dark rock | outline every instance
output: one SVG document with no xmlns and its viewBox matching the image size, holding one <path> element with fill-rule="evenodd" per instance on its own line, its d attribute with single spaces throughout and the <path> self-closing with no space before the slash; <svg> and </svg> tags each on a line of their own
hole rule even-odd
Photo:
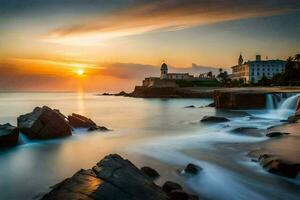
<svg viewBox="0 0 300 200">
<path fill-rule="evenodd" d="M 181 190 L 175 190 L 173 191 L 169 194 L 170 198 L 170 200 L 189 200 L 190 196 L 190 195 L 185 192 Z"/>
<path fill-rule="evenodd" d="M 18 128 L 19 126 L 21 132 L 25 134 L 29 139 L 46 139 L 60 137 L 69 136 L 73 133 L 71 133 L 71 128 L 67 122 L 67 121 L 64 115 L 62 114 L 57 110 L 53 110 L 46 106 L 41 107 L 36 107 L 33 111 L 33 112 L 23 115 L 19 116 L 17 120 L 18 122 Z"/>
<path fill-rule="evenodd" d="M 260 137 L 264 135 L 262 135 L 262 130 L 255 127 L 237 127 L 239 128 L 235 128 L 231 130 L 232 133 L 245 135 L 250 136 Z"/>
<path fill-rule="evenodd" d="M 287 121 L 289 122 L 287 123 L 295 123 L 300 119 L 300 115 L 296 115 L 288 117 Z"/>
<path fill-rule="evenodd" d="M 192 174 L 197 174 L 201 169 L 202 171 L 202 168 L 194 164 L 190 163 L 185 167 L 184 172 Z"/>
<path fill-rule="evenodd" d="M 284 176 L 290 178 L 297 178 L 297 177 L 300 172 L 300 163 L 294 163 L 279 159 L 274 159 L 269 158 L 270 160 L 266 165 L 265 163 L 264 168 L 271 173 L 278 174 L 276 175 Z"/>
<path fill-rule="evenodd" d="M 128 93 L 127 93 L 123 91 L 120 92 L 116 94 L 113 95 L 115 96 L 128 96 Z"/>
<path fill-rule="evenodd" d="M 112 94 L 107 93 L 103 93 L 100 95 L 105 96 L 110 96 Z"/>
<path fill-rule="evenodd" d="M 284 160 L 275 155 L 269 154 L 264 152 L 260 150 L 254 150 L 248 153 L 248 154 L 254 161 L 258 161 L 261 166 L 266 170 L 271 173 L 282 176 L 290 178 L 297 178 L 300 173 L 300 163 L 296 163 Z"/>
<path fill-rule="evenodd" d="M 57 185 L 47 194 L 41 199 L 46 200 L 62 200 L 84 199 L 91 200 L 95 199 L 116 200 L 166 200 L 170 199 L 167 194 L 162 191 L 160 187 L 156 185 L 135 166 L 129 161 L 124 159 L 118 155 L 115 154 L 107 156 L 103 159 L 91 170 L 79 170 L 76 174 Z"/>
<path fill-rule="evenodd" d="M 164 192 L 169 193 L 175 190 L 182 190 L 181 184 L 180 186 L 178 183 L 177 183 L 169 181 L 168 181 L 163 184 L 162 189 Z"/>
<path fill-rule="evenodd" d="M 186 106 L 183 108 L 195 108 L 195 106 L 193 105 L 189 105 L 191 106 Z"/>
<path fill-rule="evenodd" d="M 199 197 L 196 195 L 189 195 L 189 200 L 199 200 Z"/>
<path fill-rule="evenodd" d="M 270 132 L 266 134 L 266 136 L 271 137 L 277 137 L 290 134 L 291 133 L 283 132 Z"/>
<path fill-rule="evenodd" d="M 69 115 L 68 118 L 69 123 L 72 127 L 77 128 L 90 128 L 96 126 L 97 126 L 96 123 L 91 120 L 91 119 L 84 116 L 78 114 L 72 113 L 72 115 Z"/>
<path fill-rule="evenodd" d="M 89 128 L 88 127 L 88 131 L 98 131 L 96 130 L 101 131 L 109 131 L 109 129 L 103 126 L 99 126 L 95 125 L 97 126 L 93 126 Z"/>
<path fill-rule="evenodd" d="M 0 126 L 0 148 L 5 148 L 17 145 L 18 143 L 19 133 L 19 129 L 16 127 L 15 127 L 8 123 L 5 124 L 1 125 Z"/>
<path fill-rule="evenodd" d="M 217 123 L 222 122 L 226 122 L 230 121 L 230 120 L 224 117 L 212 116 L 205 116 L 199 121 L 204 122 L 213 122 Z"/>
<path fill-rule="evenodd" d="M 142 167 L 141 170 L 145 175 L 152 179 L 155 179 L 159 177 L 160 176 L 158 172 L 152 168 L 150 167 L 144 166 L 146 167 Z"/>
<path fill-rule="evenodd" d="M 215 103 L 214 102 L 209 104 L 205 107 L 215 107 Z"/>
</svg>

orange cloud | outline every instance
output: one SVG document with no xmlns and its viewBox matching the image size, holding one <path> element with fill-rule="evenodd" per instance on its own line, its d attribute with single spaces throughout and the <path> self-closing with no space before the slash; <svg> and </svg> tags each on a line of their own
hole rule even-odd
<svg viewBox="0 0 300 200">
<path fill-rule="evenodd" d="M 164 0 L 166 1 L 156 1 L 148 3 L 138 3 L 134 6 L 113 12 L 108 15 L 99 17 L 95 16 L 91 19 L 85 22 L 69 26 L 64 26 L 51 31 L 47 35 L 43 37 L 43 40 L 53 42 L 84 45 L 95 45 L 95 42 L 104 41 L 113 38 L 139 34 L 151 31 L 172 31 L 180 29 L 188 28 L 193 26 L 213 23 L 246 18 L 273 15 L 292 11 L 296 9 L 289 4 L 284 4 L 283 0 L 279 6 L 269 1 L 256 1 L 252 3 L 246 2 L 240 2 L 229 0 L 220 4 L 219 1 L 210 1 L 212 2 L 190 0 L 180 1 Z"/>
</svg>

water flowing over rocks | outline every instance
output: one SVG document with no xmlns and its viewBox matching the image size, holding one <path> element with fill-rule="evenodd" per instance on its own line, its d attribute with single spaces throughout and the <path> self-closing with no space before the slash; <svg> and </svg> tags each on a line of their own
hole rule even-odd
<svg viewBox="0 0 300 200">
<path fill-rule="evenodd" d="M 25 134 L 29 139 L 46 139 L 60 137 L 68 136 L 72 135 L 71 128 L 67 121 L 65 116 L 58 111 L 60 110 L 52 109 L 46 106 L 41 107 L 37 107 L 30 113 L 19 116 L 17 120 L 18 122 L 18 126 L 21 132 Z"/>
<path fill-rule="evenodd" d="M 113 200 L 178 200 L 189 199 L 189 195 L 181 190 L 180 194 L 172 193 L 169 194 L 165 192 L 148 177 L 143 174 L 137 167 L 128 160 L 123 159 L 122 157 L 116 154 L 112 154 L 107 156 L 99 162 L 91 169 L 85 170 L 81 169 L 70 178 L 68 178 L 53 187 L 52 190 L 41 198 L 43 200 L 59 200 L 63 199 L 66 200 L 83 199 L 94 200 L 98 199 Z M 186 199 L 182 193 L 188 195 Z"/>
<path fill-rule="evenodd" d="M 226 122 L 230 121 L 230 120 L 224 117 L 214 116 L 205 116 L 199 121 L 203 122 L 207 122 L 216 123 Z"/>
<path fill-rule="evenodd" d="M 19 129 L 17 127 L 10 125 L 12 124 L 7 123 L 6 124 L 0 125 L 0 148 L 5 148 L 17 145 L 18 144 L 19 134 Z"/>
</svg>

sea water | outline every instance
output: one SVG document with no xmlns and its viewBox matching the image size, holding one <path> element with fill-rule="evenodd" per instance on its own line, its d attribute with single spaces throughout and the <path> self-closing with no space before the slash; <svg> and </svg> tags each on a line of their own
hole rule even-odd
<svg viewBox="0 0 300 200">
<path fill-rule="evenodd" d="M 9 123 L 16 125 L 18 116 L 32 111 L 34 107 L 46 105 L 52 108 L 57 108 L 65 115 L 76 113 L 91 117 L 97 124 L 113 129 L 108 132 L 87 132 L 83 129 L 76 129 L 72 137 L 42 141 L 31 141 L 21 134 L 19 146 L 4 150 L 0 150 L 0 199 L 19 200 L 37 198 L 49 190 L 49 187 L 72 175 L 81 168 L 90 168 L 104 156 L 111 153 L 118 153 L 129 159 L 139 167 L 147 165 L 157 169 L 162 176 L 156 183 L 160 185 L 167 180 L 177 181 L 185 187 L 189 192 L 198 194 L 207 199 L 299 199 L 300 193 L 300 187 L 298 182 L 267 173 L 258 165 L 246 159 L 244 146 L 261 142 L 268 139 L 264 136 L 256 137 L 230 133 L 230 129 L 238 127 L 254 127 L 262 129 L 280 123 L 280 119 L 271 118 L 264 114 L 270 111 L 222 111 L 209 107 L 202 107 L 212 102 L 212 99 L 144 99 L 110 96 L 100 96 L 90 93 L 0 93 L 0 123 Z M 195 163 L 202 167 L 204 171 L 193 177 L 186 177 L 179 172 L 189 163 Z M 218 124 L 205 124 L 198 122 L 204 115 L 217 115 L 227 117 L 232 121 Z M 194 104 L 197 108 L 183 108 Z M 240 144 L 235 146 L 230 144 Z"/>
</svg>

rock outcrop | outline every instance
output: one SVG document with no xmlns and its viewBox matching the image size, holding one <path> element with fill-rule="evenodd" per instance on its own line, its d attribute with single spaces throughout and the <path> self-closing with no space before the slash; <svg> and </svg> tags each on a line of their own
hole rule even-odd
<svg viewBox="0 0 300 200">
<path fill-rule="evenodd" d="M 129 161 L 124 159 L 118 155 L 114 154 L 107 156 L 98 163 L 90 170 L 81 170 L 71 177 L 63 181 L 55 186 L 52 191 L 45 195 L 42 199 L 45 200 L 60 200 L 87 199 L 124 200 L 133 200 L 137 199 L 150 200 L 165 200 L 169 199 L 168 195 L 162 191 L 160 187 L 156 185 L 135 166 Z"/>
<path fill-rule="evenodd" d="M 52 109 L 46 106 L 41 107 L 37 107 L 30 113 L 23 115 L 19 116 L 17 120 L 18 122 L 18 126 L 21 132 L 25 134 L 29 139 L 46 139 L 60 137 L 68 136 L 72 135 L 71 128 L 68 123 L 65 116 L 58 111 L 60 110 Z"/>
<path fill-rule="evenodd" d="M 52 190 L 41 198 L 43 200 L 73 200 L 77 199 L 88 200 L 187 200 L 198 199 L 197 196 L 188 194 L 182 190 L 181 186 L 174 188 L 174 184 L 168 188 L 168 192 L 163 191 L 163 189 L 154 183 L 152 179 L 147 176 L 128 160 L 123 159 L 122 157 L 116 154 L 112 154 L 107 156 L 99 162 L 91 169 L 85 170 L 81 169 L 71 177 L 52 187 Z"/>
<path fill-rule="evenodd" d="M 252 160 L 257 162 L 266 170 L 271 173 L 282 176 L 290 178 L 297 178 L 300 174 L 300 163 L 296 163 L 289 161 L 283 159 L 276 155 L 266 153 L 262 151 L 258 150 L 253 150 L 255 151 L 249 152 L 248 156 L 252 158 Z"/>
<path fill-rule="evenodd" d="M 214 116 L 205 116 L 199 121 L 204 122 L 217 123 L 226 122 L 230 121 L 230 120 L 224 117 Z"/>
<path fill-rule="evenodd" d="M 249 91 L 240 91 L 220 90 L 215 90 L 213 95 L 214 101 L 216 108 L 233 109 L 260 109 L 265 108 L 266 104 L 266 95 L 265 93 Z"/>
<path fill-rule="evenodd" d="M 290 133 L 284 132 L 275 131 L 273 132 L 269 132 L 265 135 L 268 137 L 279 137 L 284 135 L 288 135 Z"/>
<path fill-rule="evenodd" d="M 196 174 L 201 170 L 203 169 L 201 167 L 196 165 L 192 163 L 190 163 L 185 167 L 184 172 L 187 173 L 192 174 Z"/>
<path fill-rule="evenodd" d="M 101 131 L 106 131 L 110 130 L 103 126 L 99 126 L 93 121 L 91 119 L 84 116 L 78 114 L 72 113 L 73 114 L 68 116 L 68 121 L 71 127 L 72 126 L 74 128 L 88 128 L 88 131 L 100 130 Z"/>
<path fill-rule="evenodd" d="M 264 130 L 256 128 L 257 127 L 238 127 L 233 129 L 232 128 L 231 132 L 237 134 L 248 136 L 260 137 L 264 135 L 263 134 Z"/>
<path fill-rule="evenodd" d="M 96 126 L 97 126 L 96 123 L 89 118 L 86 117 L 78 114 L 72 113 L 72 114 L 68 116 L 68 120 L 70 125 L 75 128 L 90 128 Z"/>
<path fill-rule="evenodd" d="M 152 179 L 155 179 L 159 177 L 160 176 L 158 172 L 154 169 L 150 167 L 146 166 L 141 168 L 142 173 L 143 173 L 147 176 Z"/>
<path fill-rule="evenodd" d="M 17 127 L 10 125 L 12 124 L 7 123 L 6 124 L 0 125 L 0 148 L 5 148 L 17 145 L 18 144 L 19 134 L 19 129 Z"/>
</svg>

